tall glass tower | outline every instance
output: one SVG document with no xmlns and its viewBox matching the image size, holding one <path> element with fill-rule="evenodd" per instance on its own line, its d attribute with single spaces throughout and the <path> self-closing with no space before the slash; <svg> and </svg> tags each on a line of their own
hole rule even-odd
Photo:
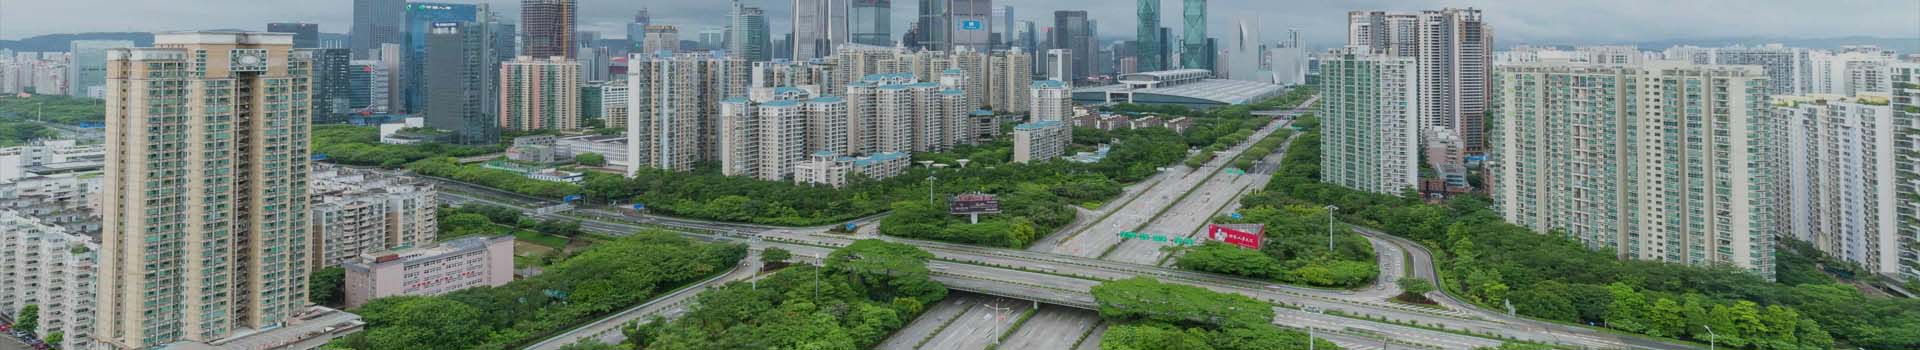
<svg viewBox="0 0 1920 350">
<path fill-rule="evenodd" d="M 893 41 L 891 30 L 891 0 L 852 0 L 848 13 L 848 27 L 851 42 L 859 44 L 879 46 L 891 46 Z"/>
<path fill-rule="evenodd" d="M 1212 65 L 1211 59 L 1212 55 L 1206 44 L 1207 35 L 1206 10 L 1207 4 L 1206 0 L 1184 0 L 1183 12 L 1184 22 L 1182 60 L 1181 67 L 1189 69 L 1206 69 Z"/>
<path fill-rule="evenodd" d="M 1160 0 L 1138 0 L 1138 10 L 1139 21 L 1135 49 L 1136 62 L 1138 71 L 1155 71 L 1164 70 L 1159 54 L 1161 50 L 1160 46 L 1165 44 L 1159 40 L 1160 14 Z"/>
</svg>

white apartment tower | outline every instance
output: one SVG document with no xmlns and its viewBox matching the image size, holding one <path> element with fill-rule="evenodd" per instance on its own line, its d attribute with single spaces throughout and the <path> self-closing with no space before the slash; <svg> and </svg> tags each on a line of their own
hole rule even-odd
<svg viewBox="0 0 1920 350">
<path fill-rule="evenodd" d="M 1658 62 L 1640 66 L 1587 65 L 1561 62 L 1504 66 L 1496 72 L 1495 114 L 1499 124 L 1493 128 L 1488 164 L 1493 202 L 1506 221 L 1539 231 L 1561 230 L 1595 250 L 1613 250 L 1619 257 L 1699 265 L 1725 264 L 1772 276 L 1774 237 L 1781 232 L 1783 194 L 1779 193 L 1785 125 L 1767 107 L 1768 77 L 1758 67 L 1697 65 L 1680 62 Z"/>
<path fill-rule="evenodd" d="M 721 120 L 722 126 L 720 160 L 722 174 L 730 176 L 745 176 L 772 181 L 786 180 L 792 173 L 794 165 L 803 161 L 808 153 L 823 150 L 819 149 L 809 150 L 810 131 L 820 128 L 831 135 L 831 121 L 846 119 L 845 101 L 837 97 L 812 98 L 813 93 L 802 88 L 782 87 L 770 89 L 769 97 L 761 99 L 733 98 L 721 102 Z M 823 142 L 830 137 L 823 134 L 816 142 Z"/>
<path fill-rule="evenodd" d="M 70 233 L 60 227 L 12 210 L 0 210 L 0 248 L 0 275 L 8 276 L 0 281 L 0 314 L 17 321 L 24 306 L 34 305 L 38 308 L 39 326 L 37 333 L 42 339 L 53 333 L 62 333 L 65 340 L 55 346 L 68 349 L 92 349 L 96 315 L 97 253 L 100 247 L 83 235 Z"/>
<path fill-rule="evenodd" d="M 1856 263 L 1876 273 L 1896 273 L 1901 250 L 1895 188 L 1897 183 L 1894 145 L 1901 136 L 1891 107 L 1884 103 L 1885 95 L 1864 95 L 1857 97 L 1827 96 L 1775 96 L 1774 114 L 1786 124 L 1786 173 L 1781 182 L 1788 207 L 1787 232 L 1796 238 L 1811 243 L 1831 256 Z"/>
<path fill-rule="evenodd" d="M 1031 102 L 1029 122 L 1050 121 L 1064 121 L 1073 116 L 1072 106 L 1071 91 L 1064 82 L 1053 80 L 1031 81 Z"/>
<path fill-rule="evenodd" d="M 107 146 L 104 186 L 101 208 L 103 227 L 100 261 L 97 341 L 118 348 L 151 348 L 178 342 L 208 342 L 281 325 L 307 305 L 308 251 L 309 102 L 310 52 L 292 50 L 292 33 L 178 32 L 156 34 L 153 48 L 109 49 L 106 102 Z"/>
<path fill-rule="evenodd" d="M 1447 8 L 1410 14 L 1356 11 L 1349 13 L 1349 46 L 1366 46 L 1374 52 L 1397 57 L 1411 57 L 1417 60 L 1421 76 L 1418 89 L 1421 128 L 1446 128 L 1458 132 L 1469 153 L 1483 152 L 1484 115 L 1488 104 L 1489 72 L 1492 68 L 1493 29 L 1483 20 L 1480 10 Z"/>
<path fill-rule="evenodd" d="M 1896 179 L 1907 179 L 1891 185 L 1896 194 L 1896 211 L 1900 217 L 1896 222 L 1895 233 L 1902 244 L 1895 248 L 1903 250 L 1898 255 L 1899 262 L 1893 266 L 1882 266 L 1880 273 L 1894 275 L 1904 279 L 1920 279 L 1920 242 L 1920 218 L 1920 130 L 1920 106 L 1920 63 L 1900 62 L 1892 65 L 1889 70 L 1892 113 L 1896 130 L 1901 130 L 1894 142 L 1892 152 L 1896 157 L 1893 163 Z"/>
<path fill-rule="evenodd" d="M 1007 113 L 1027 113 L 1029 106 L 1029 89 L 1032 82 L 1032 58 L 1019 47 L 1015 47 L 1002 54 L 991 56 L 990 84 L 993 88 L 988 103 L 994 110 Z"/>
<path fill-rule="evenodd" d="M 516 131 L 537 130 L 571 130 L 580 128 L 580 63 L 559 57 L 537 59 L 523 56 L 513 61 L 500 63 L 500 126 L 502 130 Z"/>
<path fill-rule="evenodd" d="M 746 96 L 749 66 L 744 60 L 711 53 L 657 54 L 635 54 L 630 57 L 628 87 L 629 114 L 628 131 L 629 177 L 643 167 L 679 171 L 691 170 L 695 161 L 717 158 L 720 101 L 727 98 Z"/>
<path fill-rule="evenodd" d="M 1321 58 L 1322 101 L 1318 103 L 1323 135 L 1322 181 L 1364 191 L 1397 195 L 1408 189 L 1417 188 L 1419 162 L 1418 112 L 1422 102 L 1416 92 L 1422 78 L 1415 59 L 1367 52 L 1357 47 L 1332 50 Z"/>
</svg>

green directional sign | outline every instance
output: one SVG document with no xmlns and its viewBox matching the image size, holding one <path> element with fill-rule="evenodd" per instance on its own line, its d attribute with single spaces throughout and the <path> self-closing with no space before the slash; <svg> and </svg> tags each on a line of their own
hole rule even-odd
<svg viewBox="0 0 1920 350">
<path fill-rule="evenodd" d="M 1225 170 L 1225 174 L 1226 173 L 1230 175 L 1244 175 L 1245 171 L 1241 169 L 1235 168 L 1230 168 Z"/>
<path fill-rule="evenodd" d="M 1130 239 L 1135 238 L 1137 234 L 1135 232 L 1129 231 L 1123 231 L 1118 234 L 1124 239 Z"/>
<path fill-rule="evenodd" d="M 1168 238 L 1167 236 L 1163 235 L 1153 235 L 1151 239 L 1155 242 L 1167 242 Z"/>
</svg>

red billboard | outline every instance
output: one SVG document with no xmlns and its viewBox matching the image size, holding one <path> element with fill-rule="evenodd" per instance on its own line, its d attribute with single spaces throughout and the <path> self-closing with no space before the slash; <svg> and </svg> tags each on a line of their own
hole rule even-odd
<svg viewBox="0 0 1920 350">
<path fill-rule="evenodd" d="M 1264 226 L 1257 224 L 1209 224 L 1207 231 L 1207 239 L 1222 242 L 1252 249 L 1260 249 L 1264 234 Z"/>
</svg>

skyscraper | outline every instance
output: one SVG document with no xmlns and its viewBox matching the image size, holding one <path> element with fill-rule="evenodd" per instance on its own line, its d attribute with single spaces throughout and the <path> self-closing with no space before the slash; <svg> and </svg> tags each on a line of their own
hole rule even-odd
<svg viewBox="0 0 1920 350">
<path fill-rule="evenodd" d="M 441 22 L 431 26 L 426 34 L 426 50 L 422 58 L 423 66 L 421 85 L 434 87 L 421 92 L 424 101 L 422 110 L 429 128 L 453 131 L 455 143 L 471 145 L 499 143 L 500 127 L 494 116 L 483 111 L 483 100 L 491 97 L 482 85 L 488 81 L 484 77 L 497 71 L 489 71 L 485 49 L 491 44 L 487 39 L 488 31 L 484 25 L 471 22 Z"/>
<path fill-rule="evenodd" d="M 1207 34 L 1207 0 L 1183 0 L 1183 49 L 1181 53 L 1182 62 L 1181 67 L 1188 69 L 1213 69 L 1211 49 L 1206 46 Z"/>
<path fill-rule="evenodd" d="M 729 98 L 745 96 L 751 67 L 743 58 L 702 52 L 679 54 L 630 54 L 629 85 L 628 157 L 628 176 L 644 168 L 684 171 L 691 170 L 696 161 L 717 159 L 719 101 Z"/>
<path fill-rule="evenodd" d="M 1160 6 L 1161 0 L 1139 0 L 1137 5 L 1138 21 L 1134 56 L 1137 71 L 1159 71 L 1165 68 L 1160 60 L 1159 53 L 1164 43 L 1160 42 L 1158 33 L 1160 26 Z"/>
<path fill-rule="evenodd" d="M 647 27 L 651 25 L 649 11 L 644 8 L 635 13 L 632 22 L 627 23 L 626 28 L 626 37 L 629 42 L 629 52 L 641 53 L 650 50 L 645 44 L 645 36 Z"/>
<path fill-rule="evenodd" d="M 351 82 L 350 76 L 351 68 L 351 52 L 347 49 L 311 49 L 313 57 L 313 76 L 311 82 L 312 115 L 315 123 L 332 120 L 350 111 L 349 106 Z"/>
<path fill-rule="evenodd" d="M 764 11 L 758 7 L 749 7 L 736 0 L 729 12 L 729 24 L 727 28 L 726 50 L 729 55 L 741 58 L 751 62 L 766 61 L 772 59 L 772 47 L 770 35 Z"/>
<path fill-rule="evenodd" d="M 396 44 L 402 41 L 405 0 L 354 0 L 353 13 L 353 24 L 349 34 L 349 47 L 352 51 L 352 58 L 357 60 L 377 58 L 382 44 Z"/>
<path fill-rule="evenodd" d="M 646 27 L 644 35 L 644 46 L 649 53 L 662 51 L 669 52 L 680 52 L 678 29 L 676 27 L 668 25 L 653 25 Z"/>
<path fill-rule="evenodd" d="M 994 21 L 996 30 L 1000 39 L 1000 43 L 994 48 L 997 50 L 1004 50 L 1012 47 L 1019 46 L 1015 37 L 1018 23 L 1015 19 L 1015 9 L 1011 6 L 1003 6 L 995 11 Z M 1021 46 L 1029 51 L 1034 48 Z"/>
<path fill-rule="evenodd" d="M 949 45 L 942 50 L 949 51 L 954 51 L 956 47 L 966 47 L 977 52 L 987 52 L 991 50 L 991 31 L 993 27 L 992 0 L 948 0 L 948 29 L 951 33 Z"/>
<path fill-rule="evenodd" d="M 1920 129 L 1920 63 L 1903 62 L 1894 64 L 1888 69 L 1891 89 L 1891 105 L 1896 126 L 1908 130 Z M 1920 195 L 1920 182 L 1908 181 L 1894 185 L 1892 190 L 1909 200 L 1895 201 L 1898 208 L 1897 230 L 1906 242 L 1920 241 L 1920 201 L 1910 200 Z M 1898 156 L 1893 164 L 1893 171 L 1898 177 L 1907 179 L 1920 178 L 1920 142 L 1895 142 L 1895 152 Z M 1920 247 L 1910 243 L 1899 247 L 1905 251 L 1899 255 L 1899 262 L 1892 273 L 1905 279 L 1920 279 Z"/>
<path fill-rule="evenodd" d="M 1417 188 L 1419 166 L 1417 117 L 1418 101 L 1415 87 L 1420 77 L 1415 61 L 1409 58 L 1375 54 L 1351 48 L 1333 50 L 1322 57 L 1322 100 L 1318 104 L 1318 114 L 1322 119 L 1322 182 L 1374 193 L 1398 194 L 1405 190 Z"/>
<path fill-rule="evenodd" d="M 1070 83 L 1083 80 L 1092 72 L 1088 57 L 1093 54 L 1091 32 L 1086 11 L 1056 11 L 1054 29 L 1052 41 L 1054 49 L 1064 49 L 1071 53 L 1069 65 L 1063 70 L 1057 73 L 1050 70 L 1056 80 L 1061 80 Z"/>
<path fill-rule="evenodd" d="M 114 48 L 128 48 L 134 45 L 132 41 L 118 40 L 74 40 L 69 43 L 71 56 L 67 66 L 67 95 L 77 97 L 89 97 L 91 89 L 104 86 L 106 77 L 107 50 Z"/>
<path fill-rule="evenodd" d="M 1029 92 L 1032 82 L 1032 60 L 1024 48 L 1015 46 L 1002 54 L 997 54 L 991 57 L 990 81 L 994 88 L 989 99 L 989 105 L 998 111 L 1013 113 L 1027 112 L 1029 107 Z"/>
<path fill-rule="evenodd" d="M 1446 129 L 1460 135 L 1468 153 L 1484 152 L 1484 114 L 1488 107 L 1488 90 L 1493 48 L 1492 29 L 1486 25 L 1479 10 L 1446 8 L 1413 14 L 1355 11 L 1349 13 L 1348 45 L 1363 45 L 1375 52 L 1400 57 L 1415 57 L 1420 63 L 1421 129 Z"/>
<path fill-rule="evenodd" d="M 911 30 L 919 35 L 916 38 L 917 45 L 912 47 L 927 50 L 946 50 L 950 45 L 951 41 L 950 37 L 951 33 L 949 29 L 952 25 L 947 16 L 951 0 L 919 0 L 917 21 Z"/>
<path fill-rule="evenodd" d="M 154 348 L 177 342 L 209 342 L 285 324 L 307 304 L 309 128 L 307 96 L 310 58 L 306 52 L 292 50 L 293 35 L 277 33 L 181 32 L 155 34 L 154 48 L 115 48 L 108 51 L 107 150 L 103 183 L 106 192 L 120 194 L 101 197 L 102 225 L 96 340 L 120 348 Z M 193 119 L 195 128 L 177 125 Z"/>
<path fill-rule="evenodd" d="M 878 46 L 892 46 L 893 42 L 891 27 L 891 0 L 851 0 L 848 18 L 850 41 L 860 44 Z"/>
<path fill-rule="evenodd" d="M 793 0 L 791 52 L 793 60 L 805 60 L 830 56 L 836 47 L 848 41 L 848 3 L 844 0 Z"/>
<path fill-rule="evenodd" d="M 1765 71 L 1752 66 L 1713 66 L 1665 62 L 1640 66 L 1604 66 L 1563 63 L 1520 64 L 1500 67 L 1495 77 L 1495 125 L 1489 145 L 1490 192 L 1495 207 L 1506 221 L 1538 231 L 1559 230 L 1594 250 L 1614 251 L 1618 257 L 1695 265 L 1732 265 L 1769 277 L 1773 275 L 1774 237 L 1781 235 L 1785 198 L 1779 192 L 1783 122 L 1768 111 Z"/>
<path fill-rule="evenodd" d="M 311 23 L 274 22 L 267 25 L 267 31 L 277 33 L 289 33 L 294 34 L 294 48 L 299 49 L 304 49 L 319 48 L 319 33 L 318 24 Z"/>
<path fill-rule="evenodd" d="M 400 90 L 404 104 L 399 109 L 413 114 L 423 111 L 428 88 L 441 88 L 428 85 L 422 74 L 428 69 L 425 65 L 427 53 L 427 38 L 433 27 L 444 25 L 452 26 L 462 23 L 476 23 L 480 15 L 478 6 L 469 4 L 413 2 L 406 5 L 405 33 L 403 34 L 405 51 L 402 55 L 403 66 L 401 67 Z"/>
<path fill-rule="evenodd" d="M 524 35 L 521 40 L 524 46 L 522 55 L 544 60 L 553 57 L 574 58 L 577 48 L 576 37 L 576 7 L 575 0 L 522 0 L 521 24 L 520 29 Z"/>
<path fill-rule="evenodd" d="M 498 122 L 501 129 L 517 131 L 534 130 L 571 130 L 579 128 L 579 108 L 580 66 L 577 62 L 556 57 L 539 59 L 523 56 L 514 61 L 502 63 L 500 71 L 500 104 L 502 111 Z"/>
<path fill-rule="evenodd" d="M 1782 150 L 1785 163 L 1778 167 L 1783 170 L 1778 202 L 1787 204 L 1782 221 L 1789 227 L 1783 232 L 1812 245 L 1832 257 L 1857 263 L 1871 272 L 1892 275 L 1899 271 L 1902 246 L 1899 224 L 1899 193 L 1894 190 L 1901 181 L 1896 174 L 1898 155 L 1895 149 L 1902 128 L 1912 128 L 1893 117 L 1893 107 L 1880 103 L 1883 94 L 1853 96 L 1773 96 L 1775 116 L 1786 126 Z"/>
</svg>

